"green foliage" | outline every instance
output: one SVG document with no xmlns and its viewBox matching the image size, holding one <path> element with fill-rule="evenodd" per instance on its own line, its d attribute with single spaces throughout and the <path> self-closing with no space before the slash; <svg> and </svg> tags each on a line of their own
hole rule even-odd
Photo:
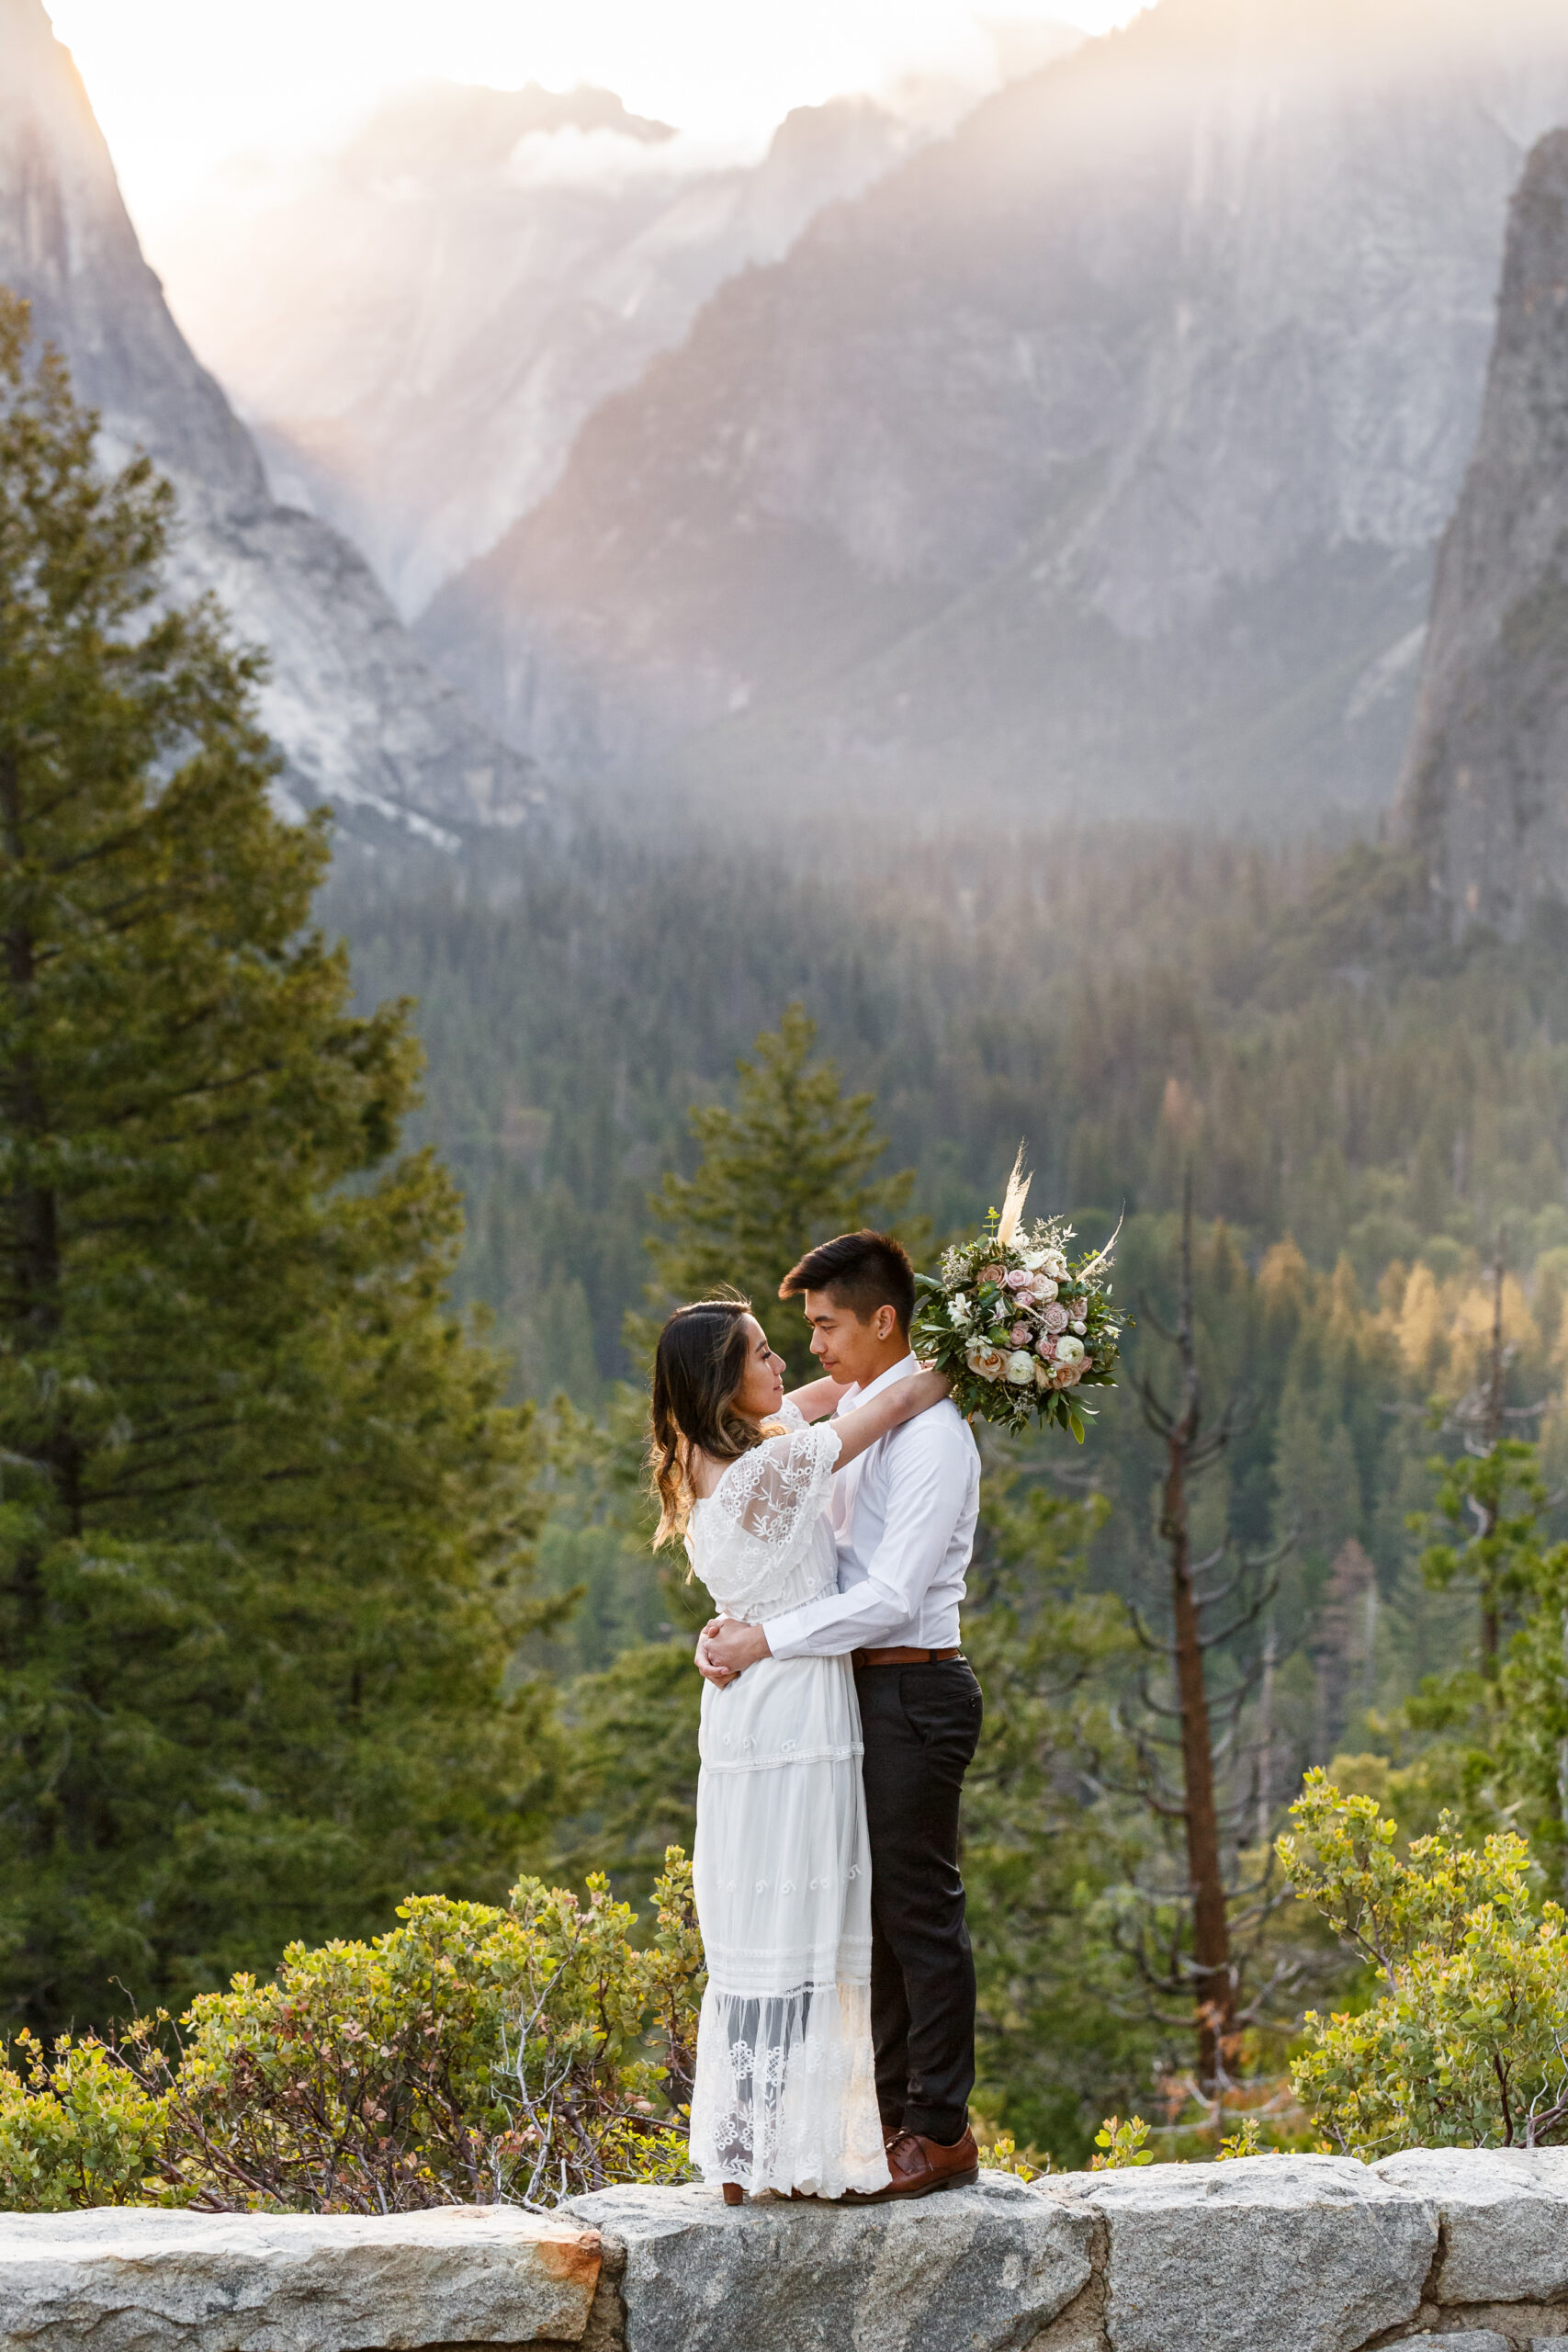
<svg viewBox="0 0 1568 2352">
<path fill-rule="evenodd" d="M 866 1092 L 845 1098 L 835 1065 L 810 1061 L 817 1028 L 798 1002 L 786 1007 L 777 1033 L 757 1037 L 753 1059 L 739 1061 L 736 1107 L 713 1102 L 693 1109 L 690 1126 L 703 1154 L 692 1178 L 669 1173 L 649 1204 L 661 1231 L 647 1242 L 658 1277 L 649 1300 L 665 1305 L 710 1295 L 727 1283 L 745 1294 L 795 1383 L 811 1376 L 811 1361 L 799 1303 L 777 1298 L 779 1281 L 807 1249 L 835 1234 L 871 1224 L 891 1229 L 908 1197 L 914 1172 L 879 1178 L 875 1172 L 887 1147 L 874 1126 L 874 1098 Z M 650 1346 L 656 1324 L 640 1323 L 638 1345 Z"/>
<path fill-rule="evenodd" d="M 185 1998 L 300 1934 L 355 1929 L 414 1885 L 498 1894 L 538 1842 L 554 1767 L 547 1696 L 504 1677 L 524 1625 L 537 1448 L 526 1417 L 502 1406 L 503 1366 L 468 1340 L 443 1303 L 462 1236 L 456 1193 L 427 1155 L 392 1158 L 420 1061 L 402 1005 L 354 1015 L 346 956 L 306 926 L 326 854 L 324 819 L 286 826 L 268 801 L 276 764 L 253 711 L 256 659 L 231 648 L 216 609 L 161 601 L 173 495 L 140 458 L 107 481 L 94 468 L 94 422 L 51 356 L 28 372 L 25 310 L 0 297 L 0 2012 L 40 2030 L 107 2013 L 118 1976 L 143 1999 Z"/>
<path fill-rule="evenodd" d="M 145 2203 L 161 2162 L 166 2139 L 165 2099 L 100 2041 L 62 2035 L 49 2052 L 26 2029 L 17 2035 L 14 2053 L 20 2066 L 0 2066 L 0 2210 L 52 2213 L 87 2207 Z"/>
<path fill-rule="evenodd" d="M 1495 1621 L 1506 1607 L 1517 1604 L 1530 1589 L 1538 1555 L 1537 1529 L 1548 1496 L 1533 1443 L 1500 1437 L 1483 1452 L 1465 1451 L 1452 1457 L 1434 1456 L 1427 1465 L 1436 1486 L 1432 1516 L 1448 1523 L 1450 1537 L 1426 1546 L 1419 1560 L 1423 1575 L 1438 1589 L 1445 1589 L 1461 1576 L 1473 1582 L 1481 1597 L 1483 1615 Z M 1431 1521 L 1416 1518 L 1412 1532 L 1421 1532 Z"/>
<path fill-rule="evenodd" d="M 1086 1547 L 1106 1513 L 1100 1500 L 1071 1501 L 1047 1491 L 988 1434 L 982 1517 L 964 1619 L 965 1650 L 986 1694 L 982 1740 L 965 1781 L 964 1870 L 978 1986 L 976 2106 L 1066 2165 L 1082 2159 L 1108 2086 L 1134 2093 L 1147 2073 L 1152 2046 L 1127 2002 L 1126 1967 L 1107 1936 L 1106 1891 L 1133 1870 L 1138 1837 L 1107 1802 L 1086 1802 L 1084 1776 L 1111 1737 L 1110 1706 L 1118 1671 L 1130 1662 L 1134 1642 L 1115 1597 L 1086 1589 Z"/>
<path fill-rule="evenodd" d="M 273 1980 L 239 1975 L 229 1991 L 200 1996 L 182 2020 L 179 2044 L 171 2055 L 153 2020 L 137 2020 L 116 2047 L 61 2037 L 51 2059 L 25 2039 L 26 2078 L 0 2074 L 0 2188 L 10 2210 L 40 2211 L 153 2199 L 217 2211 L 270 2210 L 378 2213 L 459 2201 L 544 2203 L 613 2181 L 686 2178 L 683 2108 L 689 2098 L 704 1969 L 685 1855 L 671 1848 L 656 1889 L 657 1917 L 651 1941 L 634 1947 L 631 1908 L 610 1899 L 604 1879 L 590 1880 L 587 1902 L 525 1878 L 504 1910 L 434 1896 L 400 1905 L 400 1927 L 371 1942 L 289 1947 Z"/>
<path fill-rule="evenodd" d="M 1280 1859 L 1292 1884 L 1378 1973 L 1384 1989 L 1364 2010 L 1305 2018 L 1310 2046 L 1292 2068 L 1296 2092 L 1337 2146 L 1369 2158 L 1410 2145 L 1537 2145 L 1568 2126 L 1568 1916 L 1554 1903 L 1535 1904 L 1527 1842 L 1511 1832 L 1494 1833 L 1478 1850 L 1461 1844 L 1446 1816 L 1434 1834 L 1413 1840 L 1404 1859 L 1396 1851 L 1397 1827 L 1369 1797 L 1342 1795 L 1321 1772 L 1312 1772 L 1292 1813 L 1298 1830 L 1278 1841 Z"/>
<path fill-rule="evenodd" d="M 1235 2131 L 1222 2138 L 1215 2157 L 1215 2162 L 1224 2162 L 1263 2154 L 1261 2121 L 1255 2113 L 1243 2114 Z"/>
<path fill-rule="evenodd" d="M 1145 2145 L 1150 2127 L 1141 2117 L 1134 2115 L 1124 2121 L 1113 2115 L 1106 2117 L 1095 2138 L 1096 2154 L 1090 2159 L 1090 2171 L 1099 2171 L 1147 2165 L 1155 2161 L 1155 2153 Z"/>
</svg>

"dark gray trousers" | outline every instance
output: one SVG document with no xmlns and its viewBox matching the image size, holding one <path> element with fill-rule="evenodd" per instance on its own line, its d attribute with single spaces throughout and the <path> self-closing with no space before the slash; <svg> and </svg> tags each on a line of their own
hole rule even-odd
<svg viewBox="0 0 1568 2352">
<path fill-rule="evenodd" d="M 872 1870 L 872 2017 L 879 2106 L 883 2121 L 951 2145 L 964 2134 L 974 2078 L 976 1981 L 959 1865 L 959 1805 L 964 1774 L 976 1750 L 983 1716 L 980 1688 L 967 1662 L 961 1657 L 917 1666 L 862 1667 L 855 1672 L 864 1740 L 863 1772 Z"/>
</svg>

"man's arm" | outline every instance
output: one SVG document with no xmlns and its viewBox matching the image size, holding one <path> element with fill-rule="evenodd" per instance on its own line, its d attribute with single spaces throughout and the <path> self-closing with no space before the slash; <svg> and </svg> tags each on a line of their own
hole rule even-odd
<svg viewBox="0 0 1568 2352">
<path fill-rule="evenodd" d="M 908 1425 L 890 1470 L 888 1500 L 883 1533 L 863 1577 L 845 1590 L 826 1594 L 769 1622 L 766 1629 L 771 1654 L 780 1657 L 840 1655 L 855 1648 L 878 1646 L 915 1616 L 943 1562 L 968 1495 L 970 1461 L 963 1426 L 931 1416 L 922 1424 Z"/>
</svg>

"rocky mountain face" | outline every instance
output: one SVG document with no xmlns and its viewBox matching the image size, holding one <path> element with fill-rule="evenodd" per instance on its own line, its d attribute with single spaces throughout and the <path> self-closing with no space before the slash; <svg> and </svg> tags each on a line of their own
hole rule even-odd
<svg viewBox="0 0 1568 2352">
<path fill-rule="evenodd" d="M 1402 785 L 1402 813 L 1408 835 L 1427 858 L 1434 894 L 1456 931 L 1476 921 L 1515 935 L 1540 896 L 1568 901 L 1568 129 L 1546 136 L 1533 151 L 1512 206 L 1496 334 L 1474 456 L 1439 556 L 1415 727 Z"/>
<path fill-rule="evenodd" d="M 261 695 L 264 722 L 287 756 L 284 792 L 301 807 L 328 800 L 368 838 L 386 825 L 445 842 L 455 825 L 520 822 L 542 797 L 529 763 L 499 743 L 419 654 L 359 554 L 323 523 L 274 501 L 254 443 L 175 326 L 122 206 L 112 164 L 69 55 L 55 40 L 40 0 L 0 0 L 0 282 L 30 300 L 35 328 L 67 356 L 78 390 L 101 412 L 106 461 L 144 447 L 178 487 L 182 530 L 171 583 L 176 595 L 214 589 L 242 637 L 269 649 L 273 673 Z"/>
<path fill-rule="evenodd" d="M 823 206 L 862 190 L 919 141 L 921 130 L 865 99 L 847 98 L 789 115 L 760 165 L 718 168 L 668 126 L 632 116 L 606 91 L 497 90 L 434 85 L 390 101 L 344 150 L 322 160 L 281 200 L 241 186 L 187 210 L 158 243 L 177 315 L 256 430 L 275 488 L 328 516 L 363 548 L 404 614 L 411 614 L 551 489 L 581 423 L 604 397 L 637 380 L 652 355 L 677 345 L 712 290 L 744 266 L 778 260 Z"/>
<path fill-rule="evenodd" d="M 547 763 L 671 779 L 733 807 L 879 797 L 901 809 L 1007 805 L 1290 819 L 1390 799 L 1408 729 L 1436 547 L 1472 445 L 1491 336 L 1506 201 L 1532 141 L 1568 115 L 1568 10 L 1546 0 L 1164 0 L 1152 13 L 981 106 L 954 133 L 813 223 L 780 265 L 746 272 L 716 293 L 682 346 L 588 420 L 554 492 L 433 604 L 420 639 L 519 743 Z"/>
</svg>

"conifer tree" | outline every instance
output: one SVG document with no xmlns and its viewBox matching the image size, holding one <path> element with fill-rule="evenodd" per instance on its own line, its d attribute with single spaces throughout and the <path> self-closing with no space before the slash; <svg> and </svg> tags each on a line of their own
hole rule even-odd
<svg viewBox="0 0 1568 2352">
<path fill-rule="evenodd" d="M 457 1329 L 443 1303 L 461 1225 L 453 1190 L 430 1158 L 393 1156 L 419 1070 L 405 1005 L 354 1015 L 347 960 L 307 926 L 327 852 L 325 815 L 291 828 L 269 806 L 276 762 L 254 718 L 255 657 L 232 647 L 215 606 L 173 607 L 162 595 L 174 494 L 141 457 L 107 480 L 60 359 L 30 360 L 26 307 L 0 292 L 0 2008 L 12 2023 L 87 2022 L 124 1999 L 174 1998 L 275 1957 L 284 1939 L 378 1928 L 409 1888 L 500 1892 L 532 1835 L 553 1752 L 536 1699 L 503 1688 L 530 1530 L 528 1427 L 501 1404 L 503 1369 Z"/>
<path fill-rule="evenodd" d="M 886 1141 L 875 1133 L 872 1094 L 845 1095 L 834 1063 L 810 1061 L 816 1027 L 798 1002 L 786 1007 L 777 1033 L 759 1035 L 751 1060 L 739 1060 L 737 1105 L 698 1105 L 691 1114 L 691 1132 L 702 1147 L 702 1159 L 691 1179 L 669 1172 L 649 1204 L 664 1230 L 648 1242 L 658 1277 L 650 1305 L 700 1297 L 728 1283 L 744 1292 L 795 1381 L 810 1376 L 812 1367 L 798 1301 L 782 1302 L 776 1295 L 781 1278 L 808 1249 L 836 1234 L 874 1223 L 890 1230 L 908 1199 L 914 1171 L 877 1177 Z M 634 1344 L 649 1345 L 658 1324 L 637 1317 L 629 1333 Z M 925 1234 L 924 1226 L 902 1227 L 902 1238 L 918 1248 Z"/>
</svg>

